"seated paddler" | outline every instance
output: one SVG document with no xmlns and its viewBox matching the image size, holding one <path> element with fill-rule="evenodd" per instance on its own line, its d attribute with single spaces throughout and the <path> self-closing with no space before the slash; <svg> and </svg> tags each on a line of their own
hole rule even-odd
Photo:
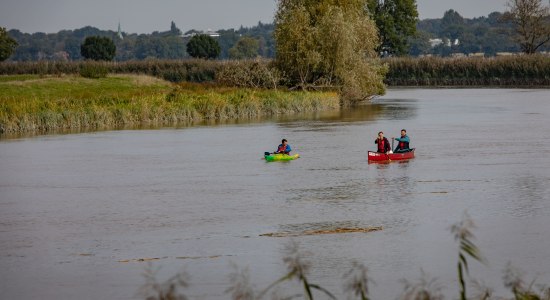
<svg viewBox="0 0 550 300">
<path fill-rule="evenodd" d="M 286 139 L 282 139 L 282 141 L 280 145 L 278 147 L 276 152 L 274 153 L 279 154 L 284 154 L 289 155 L 289 154 L 292 150 Z"/>
</svg>

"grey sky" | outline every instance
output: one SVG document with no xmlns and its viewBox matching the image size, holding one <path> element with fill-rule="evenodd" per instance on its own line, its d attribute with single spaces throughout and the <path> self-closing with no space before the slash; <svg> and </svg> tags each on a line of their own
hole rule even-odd
<svg viewBox="0 0 550 300">
<path fill-rule="evenodd" d="M 109 29 L 116 30 L 119 20 L 123 31 L 130 33 L 149 33 L 155 31 L 164 31 L 169 29 L 171 20 L 182 30 L 197 29 L 201 30 L 238 28 L 242 25 L 248 27 L 255 25 L 260 21 L 267 23 L 272 22 L 276 4 L 276 0 L 117 0 L 0 0 L 0 26 L 10 29 L 18 29 L 24 32 L 43 32 L 50 33 L 65 29 L 74 29 L 89 25 L 105 30 Z M 446 10 L 453 9 L 459 12 L 462 16 L 470 18 L 474 17 L 485 16 L 494 11 L 505 11 L 507 0 L 417 0 L 418 9 L 421 19 L 430 18 L 440 18 Z"/>
</svg>

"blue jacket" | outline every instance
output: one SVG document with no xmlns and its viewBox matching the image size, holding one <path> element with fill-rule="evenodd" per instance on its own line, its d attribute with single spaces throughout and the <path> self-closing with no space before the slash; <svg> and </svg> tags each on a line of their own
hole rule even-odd
<svg viewBox="0 0 550 300">
<path fill-rule="evenodd" d="M 284 147 L 283 144 L 280 144 L 277 149 L 276 153 L 284 153 L 289 154 L 292 150 L 289 144 L 286 145 L 286 148 L 282 148 Z"/>
<path fill-rule="evenodd" d="M 397 140 L 399 142 L 396 148 L 396 152 L 398 150 L 404 150 L 409 149 L 410 138 L 406 135 L 403 137 L 399 138 L 395 138 L 395 140 Z"/>
</svg>

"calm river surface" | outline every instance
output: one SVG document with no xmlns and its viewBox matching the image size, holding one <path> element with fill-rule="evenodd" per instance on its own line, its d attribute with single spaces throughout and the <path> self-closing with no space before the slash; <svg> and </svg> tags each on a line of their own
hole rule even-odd
<svg viewBox="0 0 550 300">
<path fill-rule="evenodd" d="M 417 281 L 423 272 L 436 279 L 447 299 L 459 298 L 456 280 L 457 247 L 449 228 L 467 212 L 476 223 L 475 240 L 489 263 L 485 266 L 470 260 L 470 274 L 500 295 L 509 296 L 501 277 L 508 262 L 524 271 L 526 281 L 550 284 L 550 89 L 393 89 L 385 96 L 352 111 L 334 112 L 247 123 L 150 130 L 127 130 L 0 140 L 0 299 L 139 299 L 138 287 L 145 282 L 142 275 L 147 263 L 138 259 L 159 258 L 151 263 L 160 269 L 157 278 L 162 281 L 183 269 L 190 275 L 190 287 L 184 291 L 192 299 L 225 299 L 233 264 L 250 270 L 251 281 L 259 291 L 286 273 L 281 252 L 293 238 L 313 262 L 309 279 L 345 299 L 342 277 L 356 260 L 366 265 L 375 284 L 371 286 L 372 299 L 396 299 L 404 289 L 401 280 Z M 407 129 L 418 156 L 407 163 L 367 164 L 367 150 L 372 149 L 378 131 L 383 130 L 387 137 L 398 136 L 401 127 Z M 267 237 L 260 234 L 286 232 L 297 234 L 303 231 L 353 227 L 383 226 L 383 230 L 374 232 L 285 237 Z M 273 151 L 283 137 L 302 158 L 288 163 L 267 163 L 261 159 L 264 151 Z M 301 292 L 295 285 L 282 285 L 281 294 Z"/>
</svg>

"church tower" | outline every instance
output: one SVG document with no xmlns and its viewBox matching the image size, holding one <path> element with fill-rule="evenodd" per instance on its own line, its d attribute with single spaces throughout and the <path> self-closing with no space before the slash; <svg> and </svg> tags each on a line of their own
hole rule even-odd
<svg viewBox="0 0 550 300">
<path fill-rule="evenodd" d="M 123 35 L 122 34 L 120 22 L 118 24 L 118 30 L 117 35 L 121 40 L 123 39 Z"/>
</svg>

